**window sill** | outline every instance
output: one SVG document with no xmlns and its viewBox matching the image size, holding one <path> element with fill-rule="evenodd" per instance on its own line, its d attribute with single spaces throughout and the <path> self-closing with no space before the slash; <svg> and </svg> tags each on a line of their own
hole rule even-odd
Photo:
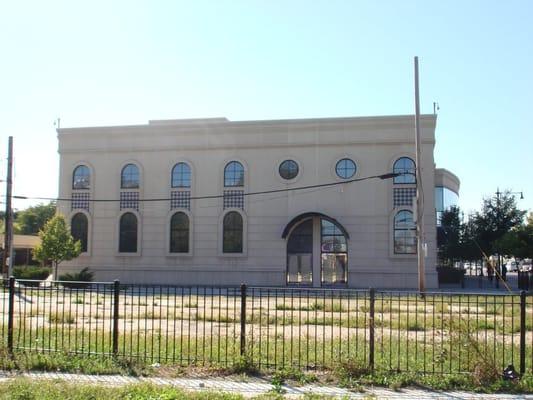
<svg viewBox="0 0 533 400">
<path fill-rule="evenodd" d="M 117 257 L 139 257 L 143 254 L 140 252 L 130 253 L 126 253 L 116 252 L 115 255 Z"/>
<path fill-rule="evenodd" d="M 246 252 L 242 252 L 244 253 L 219 253 L 217 256 L 221 258 L 246 258 L 247 256 Z"/>
<path fill-rule="evenodd" d="M 173 258 L 189 258 L 193 257 L 193 253 L 192 252 L 184 253 L 179 253 L 167 252 L 166 255 L 166 257 Z"/>
<path fill-rule="evenodd" d="M 417 258 L 417 254 L 397 254 L 394 253 L 390 254 L 389 258 L 394 259 L 415 259 Z"/>
</svg>

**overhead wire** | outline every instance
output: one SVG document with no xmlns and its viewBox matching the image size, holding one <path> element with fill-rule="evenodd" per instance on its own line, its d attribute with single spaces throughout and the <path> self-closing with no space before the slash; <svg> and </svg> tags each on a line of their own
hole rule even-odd
<svg viewBox="0 0 533 400">
<path fill-rule="evenodd" d="M 357 178 L 341 181 L 330 182 L 318 184 L 267 190 L 249 192 L 245 192 L 239 195 L 246 196 L 254 196 L 277 193 L 284 193 L 311 189 L 324 188 L 341 185 L 346 185 L 354 182 L 358 182 L 373 179 L 379 179 L 383 180 L 395 177 L 401 175 L 398 173 L 385 173 L 383 174 L 373 175 L 360 178 Z M 56 197 L 24 196 L 19 195 L 14 195 L 12 198 L 20 200 L 34 200 L 57 201 L 70 201 L 77 200 L 79 199 Z M 215 195 L 192 196 L 188 199 L 193 200 L 216 199 L 234 196 L 236 194 L 217 194 Z M 173 199 L 169 197 L 165 197 L 163 198 L 153 198 L 135 199 L 135 201 L 142 202 L 153 202 L 170 201 Z M 120 202 L 122 199 L 87 199 L 86 201 L 95 203 L 98 202 Z M 233 190 L 238 190 L 235 186 Z"/>
</svg>

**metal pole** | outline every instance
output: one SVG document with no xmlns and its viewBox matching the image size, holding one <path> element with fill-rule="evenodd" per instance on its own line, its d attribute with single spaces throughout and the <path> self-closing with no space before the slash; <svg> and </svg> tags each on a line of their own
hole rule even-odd
<svg viewBox="0 0 533 400">
<path fill-rule="evenodd" d="M 424 240 L 424 224 L 423 217 L 424 207 L 422 194 L 421 157 L 420 113 L 419 94 L 419 82 L 418 61 L 418 57 L 414 57 L 415 88 L 415 123 L 416 145 L 416 225 L 417 247 L 418 269 L 418 284 L 420 293 L 425 293 L 425 263 Z"/>
<path fill-rule="evenodd" d="M 113 333 L 112 344 L 112 352 L 115 357 L 118 354 L 119 330 L 119 313 L 120 291 L 120 280 L 114 280 L 113 293 L 113 330 L 112 335 Z"/>
<path fill-rule="evenodd" d="M 6 184 L 6 200 L 5 223 L 4 250 L 2 257 L 2 272 L 8 277 L 12 275 L 13 257 L 13 251 L 12 247 L 13 239 L 13 225 L 12 202 L 12 176 L 13 154 L 13 137 L 9 135 L 8 142 L 8 159 Z M 9 257 L 9 266 L 7 261 Z"/>
<path fill-rule="evenodd" d="M 15 278 L 11 276 L 9 279 L 8 305 L 8 326 L 7 331 L 8 335 L 7 340 L 7 347 L 10 354 L 13 352 L 13 340 L 14 318 L 14 308 L 15 286 Z"/>
<path fill-rule="evenodd" d="M 375 357 L 375 289 L 370 287 L 369 292 L 369 303 L 370 301 L 369 308 L 369 358 L 368 362 L 370 371 L 374 371 Z"/>
<path fill-rule="evenodd" d="M 520 364 L 519 368 L 521 377 L 525 374 L 525 369 L 526 369 L 525 365 L 526 345 L 526 294 L 523 289 L 520 293 Z"/>
<path fill-rule="evenodd" d="M 246 284 L 241 284 L 241 304 L 240 327 L 240 355 L 243 356 L 245 355 L 246 339 L 246 305 L 247 289 Z"/>
</svg>

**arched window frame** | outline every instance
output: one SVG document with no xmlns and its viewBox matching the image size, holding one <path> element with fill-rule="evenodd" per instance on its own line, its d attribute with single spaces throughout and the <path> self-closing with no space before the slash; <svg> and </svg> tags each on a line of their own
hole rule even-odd
<svg viewBox="0 0 533 400">
<path fill-rule="evenodd" d="M 92 238 L 92 219 L 90 214 L 86 210 L 80 209 L 76 209 L 72 211 L 68 214 L 69 228 L 69 232 L 72 233 L 72 221 L 74 217 L 78 214 L 84 214 L 87 219 L 87 251 L 81 253 L 80 256 L 91 256 Z"/>
<path fill-rule="evenodd" d="M 138 198 L 141 199 L 143 198 L 144 186 L 144 171 L 141 164 L 138 161 L 131 159 L 122 162 L 119 172 L 116 176 L 118 189 L 118 196 L 121 200 L 124 193 L 135 193 Z M 139 175 L 139 188 L 122 188 L 122 176 L 124 169 L 130 164 L 134 165 L 137 167 Z M 143 208 L 144 203 L 142 201 L 138 201 L 137 204 L 138 205 L 137 209 L 133 207 L 122 207 L 122 201 L 117 202 L 117 206 L 119 212 L 125 212 L 130 211 L 141 212 Z"/>
<path fill-rule="evenodd" d="M 391 244 L 392 254 L 397 257 L 416 257 L 416 224 L 413 211 L 410 209 L 404 208 L 394 210 L 391 221 L 392 227 Z M 411 231 L 414 235 L 415 241 L 414 248 L 414 252 L 396 252 L 396 231 L 405 231 L 403 232 Z M 409 213 L 411 214 L 412 228 L 397 228 L 396 223 L 397 219 L 400 214 L 405 212 Z"/>
<path fill-rule="evenodd" d="M 237 189 L 242 188 L 243 191 L 246 186 L 247 180 L 247 169 L 245 165 L 241 160 L 236 159 L 232 159 L 227 161 L 226 161 L 223 168 L 222 181 L 223 188 L 228 189 Z M 239 163 L 243 170 L 243 181 L 242 185 L 226 185 L 226 173 L 228 169 L 229 166 L 234 163 Z"/>
<path fill-rule="evenodd" d="M 193 256 L 194 242 L 193 243 L 194 231 L 194 223 L 192 213 L 185 209 L 178 208 L 180 209 L 174 209 L 169 212 L 167 216 L 166 233 L 166 248 L 167 256 L 172 257 L 189 257 Z M 172 218 L 176 213 L 181 213 L 185 214 L 188 218 L 189 226 L 189 251 L 185 253 L 186 252 L 171 252 L 170 239 L 171 241 L 171 226 Z"/>
<path fill-rule="evenodd" d="M 222 257 L 234 257 L 238 258 L 247 256 L 247 217 L 245 213 L 240 209 L 236 208 L 227 208 L 221 215 L 219 219 L 219 226 L 218 255 Z M 243 225 L 242 234 L 242 251 L 237 253 L 237 252 L 234 253 L 224 252 L 224 220 L 226 216 L 233 212 L 235 212 L 241 215 Z"/>
<path fill-rule="evenodd" d="M 129 256 L 140 256 L 142 252 L 141 246 L 142 240 L 142 220 L 140 215 L 137 211 L 128 209 L 129 210 L 123 210 L 118 216 L 116 224 L 116 255 L 128 257 Z M 137 247 L 136 252 L 120 252 L 121 224 L 121 220 L 124 215 L 130 213 L 137 217 Z"/>
<path fill-rule="evenodd" d="M 85 163 L 78 163 L 72 170 L 72 175 L 71 186 L 72 190 L 78 190 L 87 191 L 91 190 L 92 186 L 92 180 L 93 176 L 92 169 L 90 166 Z M 76 177 L 76 173 L 80 168 L 83 168 L 87 169 L 88 175 L 88 182 L 87 187 L 75 187 Z"/>
<path fill-rule="evenodd" d="M 123 190 L 138 190 L 141 188 L 142 184 L 142 176 L 141 169 L 137 163 L 133 162 L 126 162 L 122 167 L 120 171 L 120 189 Z M 125 170 L 130 166 L 130 165 L 136 167 L 138 176 L 138 185 L 135 187 L 130 187 L 124 186 L 124 178 L 123 180 Z"/>
<path fill-rule="evenodd" d="M 409 160 L 412 164 L 413 168 L 412 169 L 412 174 L 407 175 L 403 175 L 393 178 L 393 185 L 416 185 L 417 180 L 416 177 L 416 164 L 413 158 L 409 156 L 400 156 L 395 159 L 392 166 L 392 173 L 400 172 L 404 172 L 407 170 L 396 165 L 402 160 Z"/>
<path fill-rule="evenodd" d="M 302 283 L 289 282 L 288 276 L 289 258 L 289 243 L 292 235 L 297 228 L 307 221 L 311 220 L 313 224 L 313 245 L 312 266 L 313 270 L 312 275 L 312 283 L 313 287 L 340 287 L 348 285 L 349 273 L 349 245 L 350 235 L 343 225 L 335 219 L 327 215 L 317 212 L 307 212 L 299 215 L 293 218 L 285 227 L 282 233 L 282 238 L 286 239 L 286 253 L 287 257 L 286 270 L 286 281 L 289 286 L 300 286 Z M 343 281 L 331 283 L 324 280 L 324 262 L 323 255 L 344 257 L 344 270 Z M 337 236 L 342 237 L 345 247 L 345 251 L 334 249 L 323 249 L 323 241 L 325 236 L 333 237 Z M 331 223 L 334 227 L 334 231 L 325 234 L 322 228 L 324 222 Z M 309 282 L 302 285 L 309 286 Z"/>
<path fill-rule="evenodd" d="M 191 190 L 193 183 L 193 168 L 191 167 L 191 163 L 187 161 L 179 160 L 181 161 L 178 161 L 172 166 L 170 180 L 170 185 L 171 189 L 178 190 Z M 188 169 L 189 175 L 189 186 L 178 186 L 180 185 L 175 186 L 174 183 L 174 177 L 175 169 L 181 164 L 185 165 Z"/>
</svg>

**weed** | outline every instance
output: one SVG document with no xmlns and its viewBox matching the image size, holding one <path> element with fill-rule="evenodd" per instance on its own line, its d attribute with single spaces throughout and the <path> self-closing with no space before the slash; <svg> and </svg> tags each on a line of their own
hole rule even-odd
<svg viewBox="0 0 533 400">
<path fill-rule="evenodd" d="M 230 369 L 230 372 L 236 374 L 242 374 L 253 375 L 258 373 L 258 370 L 256 366 L 253 362 L 250 357 L 244 356 L 240 356 L 235 359 L 233 364 Z"/>
</svg>

